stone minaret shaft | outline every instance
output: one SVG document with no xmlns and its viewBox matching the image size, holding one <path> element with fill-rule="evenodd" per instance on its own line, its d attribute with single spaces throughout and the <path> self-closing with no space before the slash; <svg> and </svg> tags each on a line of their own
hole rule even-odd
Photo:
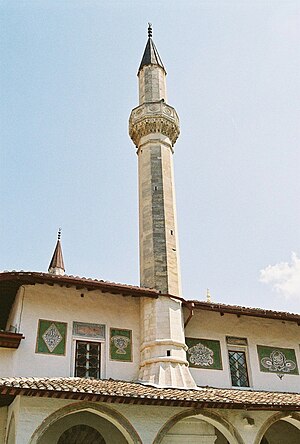
<svg viewBox="0 0 300 444">
<path fill-rule="evenodd" d="M 141 286 L 152 288 L 174 296 L 181 294 L 175 203 L 175 199 L 172 158 L 174 145 L 179 134 L 179 120 L 175 109 L 166 104 L 166 72 L 152 39 L 152 28 L 148 28 L 149 37 L 138 73 L 139 83 L 139 106 L 132 110 L 129 123 L 129 133 L 137 148 L 139 168 L 139 206 L 140 240 L 140 274 Z M 157 385 L 190 388 L 196 386 L 188 368 L 183 322 L 182 303 L 180 299 L 161 295 L 157 299 L 144 297 L 140 299 L 141 321 L 141 347 L 139 380 Z"/>
<path fill-rule="evenodd" d="M 139 214 L 140 236 L 140 283 L 142 287 L 154 288 L 162 292 L 177 295 L 181 295 L 178 242 L 178 235 L 176 221 L 175 196 L 172 155 L 174 151 L 173 147 L 179 134 L 179 120 L 175 109 L 167 104 L 166 83 L 166 72 L 150 34 L 138 73 L 139 83 L 139 106 L 132 111 L 130 118 L 130 135 L 137 148 L 139 168 Z"/>
</svg>

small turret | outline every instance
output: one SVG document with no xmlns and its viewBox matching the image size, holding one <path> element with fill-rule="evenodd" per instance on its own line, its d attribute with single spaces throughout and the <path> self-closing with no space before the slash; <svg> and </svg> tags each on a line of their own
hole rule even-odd
<svg viewBox="0 0 300 444">
<path fill-rule="evenodd" d="M 65 272 L 62 249 L 60 240 L 61 236 L 61 228 L 59 228 L 58 233 L 56 246 L 50 263 L 49 265 L 48 272 L 52 274 L 59 275 L 63 275 Z"/>
<path fill-rule="evenodd" d="M 145 103 L 151 103 L 163 100 L 165 102 L 167 102 L 166 73 L 164 66 L 152 38 L 152 25 L 149 23 L 148 32 L 148 38 L 140 66 L 138 71 L 139 85 L 139 104 L 141 105 Z"/>
<path fill-rule="evenodd" d="M 157 65 L 161 67 L 165 72 L 166 75 L 166 72 L 164 66 L 160 57 L 157 49 L 152 39 L 152 26 L 149 22 L 148 31 L 148 39 L 144 52 L 140 66 L 138 72 L 139 73 L 144 66 L 151 65 Z"/>
</svg>

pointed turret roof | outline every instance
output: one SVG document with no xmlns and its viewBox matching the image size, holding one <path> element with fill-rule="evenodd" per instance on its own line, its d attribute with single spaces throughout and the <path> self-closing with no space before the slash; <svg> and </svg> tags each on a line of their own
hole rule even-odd
<svg viewBox="0 0 300 444">
<path fill-rule="evenodd" d="M 49 265 L 48 272 L 54 274 L 60 274 L 60 275 L 64 274 L 65 270 L 62 249 L 60 240 L 61 234 L 61 229 L 59 229 L 58 233 L 58 237 L 56 245 L 51 261 Z"/>
<path fill-rule="evenodd" d="M 160 57 L 157 49 L 152 39 L 152 26 L 153 25 L 149 24 L 148 29 L 148 39 L 144 52 L 140 66 L 138 72 L 146 65 L 157 65 L 161 67 L 166 73 L 164 66 Z"/>
</svg>

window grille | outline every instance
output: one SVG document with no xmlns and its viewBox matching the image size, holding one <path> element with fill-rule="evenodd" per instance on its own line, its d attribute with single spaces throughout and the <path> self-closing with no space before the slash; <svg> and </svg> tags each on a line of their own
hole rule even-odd
<svg viewBox="0 0 300 444">
<path fill-rule="evenodd" d="M 101 346 L 100 342 L 76 341 L 75 371 L 75 376 L 79 377 L 88 378 L 100 378 L 100 356 Z"/>
<path fill-rule="evenodd" d="M 231 375 L 232 385 L 239 387 L 249 387 L 249 381 L 247 368 L 246 355 L 244 351 L 229 350 L 229 362 Z"/>
</svg>

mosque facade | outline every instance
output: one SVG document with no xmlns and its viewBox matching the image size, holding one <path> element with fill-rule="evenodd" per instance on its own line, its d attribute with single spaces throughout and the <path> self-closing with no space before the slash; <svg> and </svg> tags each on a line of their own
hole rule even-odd
<svg viewBox="0 0 300 444">
<path fill-rule="evenodd" d="M 300 315 L 291 313 L 215 303 L 210 301 L 188 300 L 182 295 L 176 214 L 173 159 L 176 141 L 180 133 L 179 119 L 175 108 L 169 104 L 167 95 L 166 70 L 152 38 L 152 29 L 149 25 L 147 43 L 138 71 L 139 101 L 129 117 L 129 134 L 136 148 L 138 161 L 139 193 L 140 287 L 68 275 L 65 271 L 60 234 L 47 272 L 1 272 L 0 280 L 0 444 L 123 444 L 127 443 L 160 444 L 193 443 L 214 444 L 296 444 L 300 442 Z"/>
</svg>

